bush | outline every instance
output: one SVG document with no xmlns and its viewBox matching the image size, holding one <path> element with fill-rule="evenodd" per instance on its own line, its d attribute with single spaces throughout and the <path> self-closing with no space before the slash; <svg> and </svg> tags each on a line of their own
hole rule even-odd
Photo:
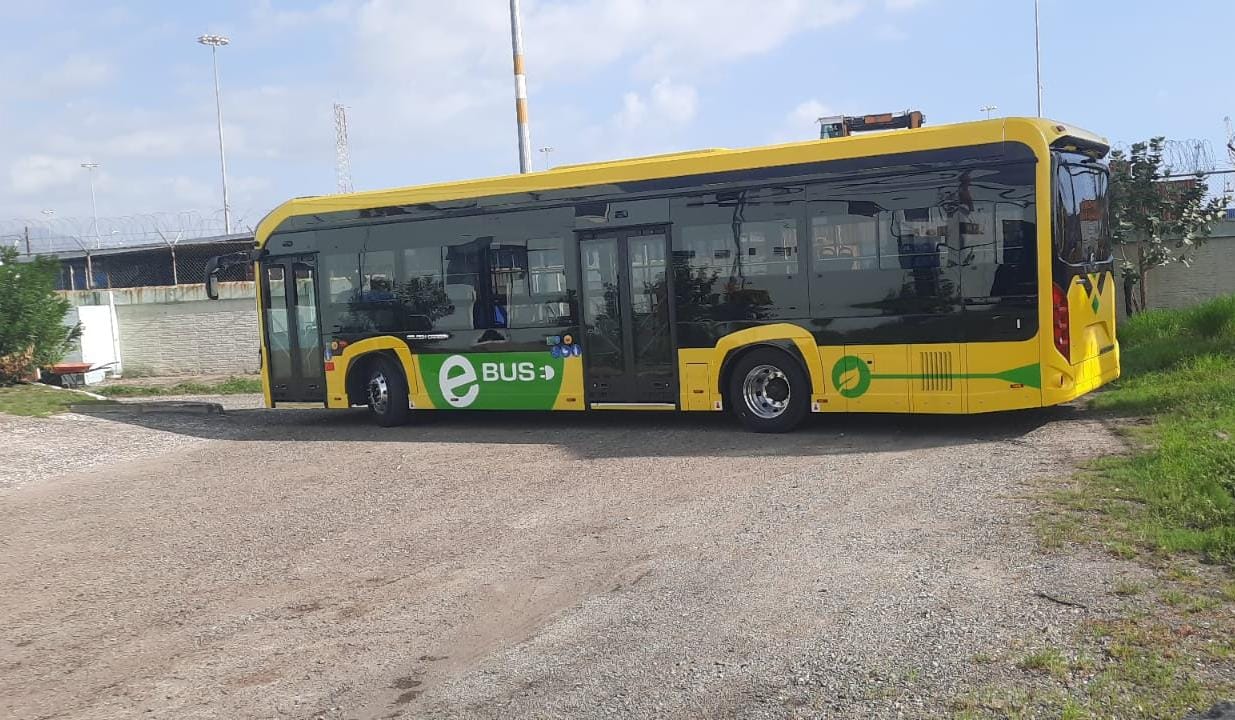
<svg viewBox="0 0 1235 720">
<path fill-rule="evenodd" d="M 60 263 L 51 258 L 36 258 L 29 262 L 17 262 L 17 251 L 12 248 L 0 248 L 0 386 L 28 378 L 35 369 L 52 365 L 60 361 L 72 343 L 81 334 L 80 326 L 66 327 L 63 320 L 71 305 L 54 291 Z"/>
</svg>

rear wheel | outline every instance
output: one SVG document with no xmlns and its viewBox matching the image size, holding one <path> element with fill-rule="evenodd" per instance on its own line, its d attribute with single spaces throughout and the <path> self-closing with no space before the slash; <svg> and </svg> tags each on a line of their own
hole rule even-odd
<svg viewBox="0 0 1235 720">
<path fill-rule="evenodd" d="M 409 414 L 408 384 L 402 370 L 394 361 L 386 357 L 377 357 L 369 364 L 365 389 L 366 400 L 370 411 L 378 424 L 384 427 L 401 425 L 407 421 Z"/>
<path fill-rule="evenodd" d="M 809 379 L 797 360 L 785 352 L 771 348 L 758 348 L 747 353 L 737 360 L 730 375 L 727 399 L 731 410 L 749 431 L 775 433 L 791 431 L 802 421 L 809 410 L 810 392 Z"/>
</svg>

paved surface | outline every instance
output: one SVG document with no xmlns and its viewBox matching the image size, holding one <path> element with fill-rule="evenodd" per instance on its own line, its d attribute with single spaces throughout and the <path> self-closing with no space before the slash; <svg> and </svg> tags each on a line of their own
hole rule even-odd
<svg viewBox="0 0 1235 720">
<path fill-rule="evenodd" d="M 1068 409 L 974 418 L 820 417 L 792 436 L 749 435 L 718 416 L 449 415 L 393 430 L 371 427 L 363 414 L 302 410 L 233 410 L 222 416 L 162 414 L 38 419 L 0 418 L 0 718 L 251 718 L 934 717 L 946 713 L 949 698 L 996 671 L 972 658 L 1065 638 L 1079 611 L 1035 596 L 1040 589 L 1104 610 L 1106 559 L 1037 555 L 1027 525 L 1029 485 L 1038 478 L 1066 473 L 1077 459 L 1115 448 L 1106 428 Z"/>
</svg>

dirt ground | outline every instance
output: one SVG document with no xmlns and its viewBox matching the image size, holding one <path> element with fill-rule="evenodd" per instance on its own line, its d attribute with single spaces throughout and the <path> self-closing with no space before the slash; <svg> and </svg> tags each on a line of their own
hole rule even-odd
<svg viewBox="0 0 1235 720">
<path fill-rule="evenodd" d="M 0 419 L 0 718 L 258 718 L 939 717 L 957 693 L 980 682 L 1001 682 L 974 655 L 1010 653 L 1026 642 L 1060 642 L 1083 611 L 1041 599 L 1038 591 L 1074 599 L 1100 614 L 1109 603 L 1109 559 L 1041 555 L 1029 530 L 1033 482 L 1067 473 L 1077 460 L 1118 447 L 1106 428 L 1072 408 L 974 418 L 827 417 L 790 436 L 752 436 L 719 416 L 442 414 L 402 428 L 373 428 L 363 414 L 305 410 L 231 410 L 225 415 L 148 414 Z"/>
</svg>

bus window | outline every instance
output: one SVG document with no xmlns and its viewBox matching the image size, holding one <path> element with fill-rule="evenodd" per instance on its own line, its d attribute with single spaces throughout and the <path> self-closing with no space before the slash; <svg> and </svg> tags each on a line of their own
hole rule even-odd
<svg viewBox="0 0 1235 720">
<path fill-rule="evenodd" d="M 397 297 L 407 321 L 406 330 L 424 331 L 433 329 L 437 320 L 455 311 L 446 292 L 441 247 L 406 248 L 402 252 L 402 265 L 398 272 L 399 279 L 396 290 Z"/>
<path fill-rule="evenodd" d="M 514 328 L 558 326 L 568 322 L 570 314 L 567 291 L 564 241 L 560 238 L 537 238 L 526 240 L 502 240 L 500 245 L 490 248 L 490 271 L 495 312 L 508 319 L 506 326 Z"/>
<path fill-rule="evenodd" d="M 860 214 L 862 208 L 850 209 L 851 203 L 843 201 L 822 201 L 811 205 L 811 226 L 814 267 L 816 272 L 852 271 L 876 269 L 878 262 L 878 224 L 875 217 Z"/>
<path fill-rule="evenodd" d="M 800 271 L 799 235 L 805 218 L 804 195 L 802 187 L 778 187 L 716 193 L 677 199 L 670 204 L 675 229 L 673 249 L 676 297 L 679 321 L 755 321 L 779 318 L 799 318 L 807 315 L 806 282 Z"/>
</svg>

